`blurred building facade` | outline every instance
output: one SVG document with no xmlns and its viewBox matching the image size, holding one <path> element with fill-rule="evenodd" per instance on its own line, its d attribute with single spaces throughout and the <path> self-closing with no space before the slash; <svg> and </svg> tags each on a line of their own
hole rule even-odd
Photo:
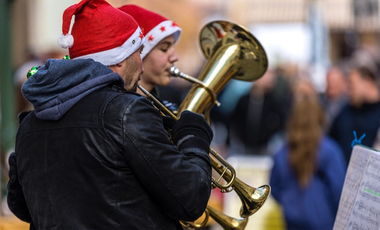
<svg viewBox="0 0 380 230">
<path fill-rule="evenodd" d="M 181 59 L 179 65 L 183 66 L 184 70 L 196 73 L 204 61 L 198 45 L 199 31 L 204 24 L 211 20 L 218 19 L 229 20 L 242 25 L 248 28 L 252 25 L 263 24 L 309 23 L 311 19 L 311 7 L 315 7 L 321 15 L 323 24 L 327 29 L 330 44 L 328 54 L 332 61 L 348 55 L 359 45 L 378 46 L 380 25 L 378 0 L 252 0 L 236 0 L 232 1 L 222 0 L 179 0 L 175 1 L 161 0 L 109 0 L 109 3 L 116 7 L 126 4 L 137 4 L 160 13 L 176 21 L 183 29 L 182 37 L 178 44 L 178 48 Z M 61 31 L 61 19 L 63 10 L 79 0 L 13 0 L 11 12 L 12 48 L 12 63 L 15 68 L 25 61 L 25 51 L 41 52 L 50 49 L 60 49 L 56 41 Z"/>
<path fill-rule="evenodd" d="M 361 47 L 378 50 L 380 24 L 378 0 L 236 0 L 232 1 L 222 0 L 179 0 L 175 1 L 161 0 L 108 0 L 109 3 L 116 7 L 126 4 L 136 4 L 157 12 L 177 22 L 183 29 L 183 33 L 177 45 L 177 50 L 179 54 L 179 61 L 176 65 L 182 71 L 193 76 L 197 75 L 206 61 L 199 47 L 199 32 L 206 23 L 215 20 L 229 20 L 244 26 L 250 30 L 259 40 L 267 51 L 270 65 L 284 64 L 284 60 L 293 62 L 285 65 L 311 66 L 315 83 L 318 89 L 323 90 L 325 85 L 324 78 L 329 64 L 351 56 L 354 51 Z M 30 54 L 44 57 L 46 53 L 59 51 L 64 55 L 67 50 L 63 50 L 58 46 L 57 39 L 61 32 L 62 12 L 69 6 L 80 1 L 78 0 L 13 0 L 11 6 L 11 39 L 12 67 L 14 71 L 29 59 Z M 293 25 L 303 26 L 301 30 L 288 29 L 283 25 Z M 283 31 L 270 36 L 267 29 L 276 30 L 282 27 Z M 255 31 L 255 27 L 266 28 L 266 30 Z M 269 35 L 267 36 L 260 36 L 260 32 Z M 274 40 L 269 42 L 268 36 Z"/>
</svg>

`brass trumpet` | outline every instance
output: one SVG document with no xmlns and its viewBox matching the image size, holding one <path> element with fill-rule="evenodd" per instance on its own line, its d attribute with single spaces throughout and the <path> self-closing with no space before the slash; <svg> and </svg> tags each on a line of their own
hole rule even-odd
<svg viewBox="0 0 380 230">
<path fill-rule="evenodd" d="M 177 111 L 177 115 L 186 110 L 198 113 L 203 113 L 209 122 L 209 113 L 213 105 L 219 106 L 216 96 L 229 80 L 232 78 L 245 81 L 254 81 L 261 77 L 266 71 L 268 67 L 268 63 L 265 51 L 258 40 L 246 29 L 243 27 L 227 21 L 213 21 L 204 26 L 200 33 L 200 44 L 204 55 L 208 60 L 198 79 L 184 73 L 174 66 L 169 70 L 172 76 L 182 78 L 194 84 Z M 211 158 L 213 168 L 228 182 L 223 186 L 217 185 L 223 192 L 236 191 L 243 204 L 240 213 L 240 217 L 248 217 L 256 212 L 264 203 L 270 193 L 270 185 L 264 185 L 256 189 L 249 186 L 237 178 L 233 167 L 226 161 L 217 154 L 217 160 Z M 218 153 L 211 149 L 211 157 Z"/>
<path fill-rule="evenodd" d="M 207 223 L 210 216 L 225 229 L 238 230 L 243 230 L 248 222 L 248 217 L 252 215 L 262 207 L 269 196 L 270 192 L 270 185 L 264 185 L 256 189 L 246 184 L 237 178 L 235 176 L 235 169 L 231 166 L 210 147 L 210 157 L 213 168 L 224 178 L 226 178 L 229 183 L 233 189 L 223 190 L 226 185 L 222 186 L 221 191 L 225 192 L 235 190 L 239 197 L 242 203 L 242 206 L 240 210 L 240 216 L 244 218 L 232 218 L 215 209 L 208 205 L 205 211 L 206 216 L 204 220 L 199 224 L 181 221 L 183 227 L 194 229 L 204 227 Z M 178 120 L 177 116 L 164 106 L 161 102 L 145 89 L 138 84 L 139 89 L 146 95 L 148 99 L 152 100 L 157 108 L 165 114 L 171 116 L 174 120 Z M 224 166 L 218 163 L 212 156 L 216 154 L 218 158 L 228 166 Z M 213 182 L 217 188 L 220 183 L 215 183 L 215 179 L 213 177 Z M 228 167 L 232 167 L 229 170 Z"/>
<path fill-rule="evenodd" d="M 240 212 L 240 217 L 248 217 L 252 215 L 260 209 L 268 198 L 270 194 L 270 185 L 265 185 L 261 186 L 257 189 L 246 184 L 236 177 L 236 173 L 234 168 L 222 157 L 214 150 L 210 147 L 210 156 L 211 162 L 213 169 L 219 173 L 220 177 L 218 180 L 212 179 L 213 183 L 216 187 L 220 188 L 222 192 L 229 192 L 235 190 L 241 201 L 242 205 Z M 138 88 L 146 95 L 148 99 L 152 100 L 157 108 L 164 114 L 171 116 L 174 120 L 178 120 L 177 116 L 173 113 L 167 108 L 154 96 L 141 86 L 138 84 Z M 218 182 L 222 178 L 229 182 L 223 185 Z"/>
<path fill-rule="evenodd" d="M 213 21 L 204 26 L 200 33 L 200 44 L 204 55 L 208 60 L 200 75 L 197 79 L 183 73 L 173 66 L 170 71 L 172 76 L 183 78 L 194 83 L 175 114 L 168 109 L 156 98 L 141 86 L 137 87 L 150 99 L 154 102 L 155 106 L 164 114 L 171 116 L 174 120 L 178 120 L 177 114 L 180 115 L 182 111 L 187 110 L 204 115 L 207 121 L 210 121 L 209 114 L 211 108 L 215 105 L 219 106 L 220 104 L 217 100 L 217 95 L 231 78 L 246 81 L 253 81 L 261 77 L 266 71 L 268 67 L 268 63 L 265 51 L 258 40 L 245 28 L 236 24 L 226 21 Z M 252 215 L 260 209 L 270 195 L 270 185 L 263 185 L 258 188 L 254 188 L 246 184 L 237 178 L 235 170 L 227 161 L 210 147 L 210 155 L 212 167 L 220 176 L 218 179 L 212 179 L 213 186 L 221 189 L 221 192 L 228 192 L 235 190 L 242 203 L 240 214 L 241 218 L 231 218 L 209 206 L 206 209 L 206 218 L 201 224 L 197 224 L 189 222 L 180 222 L 184 227 L 199 228 L 204 226 L 210 216 L 223 227 L 226 229 L 244 229 L 248 221 L 248 217 Z M 225 183 L 219 181 L 223 179 Z"/>
</svg>

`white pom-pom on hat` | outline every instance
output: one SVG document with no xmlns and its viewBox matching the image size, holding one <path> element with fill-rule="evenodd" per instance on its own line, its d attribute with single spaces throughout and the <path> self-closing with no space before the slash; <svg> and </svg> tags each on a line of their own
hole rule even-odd
<svg viewBox="0 0 380 230">
<path fill-rule="evenodd" d="M 70 33 L 70 28 L 72 25 L 73 20 L 72 20 L 76 13 L 77 13 L 87 4 L 93 0 L 82 0 L 82 1 L 69 7 L 65 10 L 63 14 L 62 29 L 62 34 L 59 36 L 58 41 L 59 46 L 65 49 L 70 48 L 73 46 L 74 40 L 73 36 Z"/>
<path fill-rule="evenodd" d="M 58 42 L 59 46 L 65 49 L 70 48 L 73 46 L 74 40 L 73 36 L 71 34 L 67 34 L 65 35 L 61 34 L 58 39 Z"/>
</svg>

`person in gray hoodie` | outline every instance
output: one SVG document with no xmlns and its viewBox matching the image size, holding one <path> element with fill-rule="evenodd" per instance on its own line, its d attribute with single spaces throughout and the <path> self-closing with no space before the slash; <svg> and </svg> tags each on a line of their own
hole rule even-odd
<svg viewBox="0 0 380 230">
<path fill-rule="evenodd" d="M 19 115 L 20 125 L 17 133 L 15 151 L 9 158 L 8 206 L 15 215 L 22 220 L 30 223 L 30 229 L 53 229 L 57 230 L 78 229 L 183 229 L 179 221 L 193 221 L 202 215 L 207 205 L 211 190 L 211 165 L 208 153 L 213 134 L 207 121 L 200 115 L 185 110 L 177 122 L 172 122 L 171 140 L 168 138 L 161 115 L 148 99 L 136 93 L 139 77 L 143 72 L 140 54 L 143 47 L 144 37 L 140 28 L 134 19 L 127 14 L 113 7 L 103 0 L 84 0 L 65 10 L 63 17 L 63 35 L 59 40 L 60 46 L 69 48 L 70 60 L 49 59 L 23 85 L 22 92 L 26 99 L 33 104 L 34 110 Z M 70 20 L 75 14 L 75 21 L 69 34 Z"/>
</svg>

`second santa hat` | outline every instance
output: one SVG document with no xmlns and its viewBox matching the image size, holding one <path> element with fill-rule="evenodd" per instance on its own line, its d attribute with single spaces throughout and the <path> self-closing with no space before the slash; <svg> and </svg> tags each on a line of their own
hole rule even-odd
<svg viewBox="0 0 380 230">
<path fill-rule="evenodd" d="M 142 27 L 145 36 L 147 40 L 144 45 L 144 48 L 142 54 L 142 58 L 144 58 L 161 40 L 170 35 L 174 35 L 175 42 L 177 42 L 180 36 L 182 29 L 173 21 L 169 20 L 162 16 L 158 14 L 138 6 L 132 4 L 130 5 L 125 5 L 119 8 L 121 11 L 125 12 L 133 17 L 138 23 L 140 27 Z"/>
<path fill-rule="evenodd" d="M 79 3 L 71 6 L 64 11 L 62 29 L 63 35 L 58 39 L 59 45 L 63 48 L 69 48 L 70 59 L 79 59 L 90 58 L 103 64 L 109 66 L 122 62 L 133 53 L 144 43 L 145 39 L 142 31 L 134 18 L 126 13 L 115 8 L 103 0 L 83 0 Z M 69 35 L 71 20 L 75 14 L 75 20 L 72 26 L 72 31 Z"/>
</svg>

